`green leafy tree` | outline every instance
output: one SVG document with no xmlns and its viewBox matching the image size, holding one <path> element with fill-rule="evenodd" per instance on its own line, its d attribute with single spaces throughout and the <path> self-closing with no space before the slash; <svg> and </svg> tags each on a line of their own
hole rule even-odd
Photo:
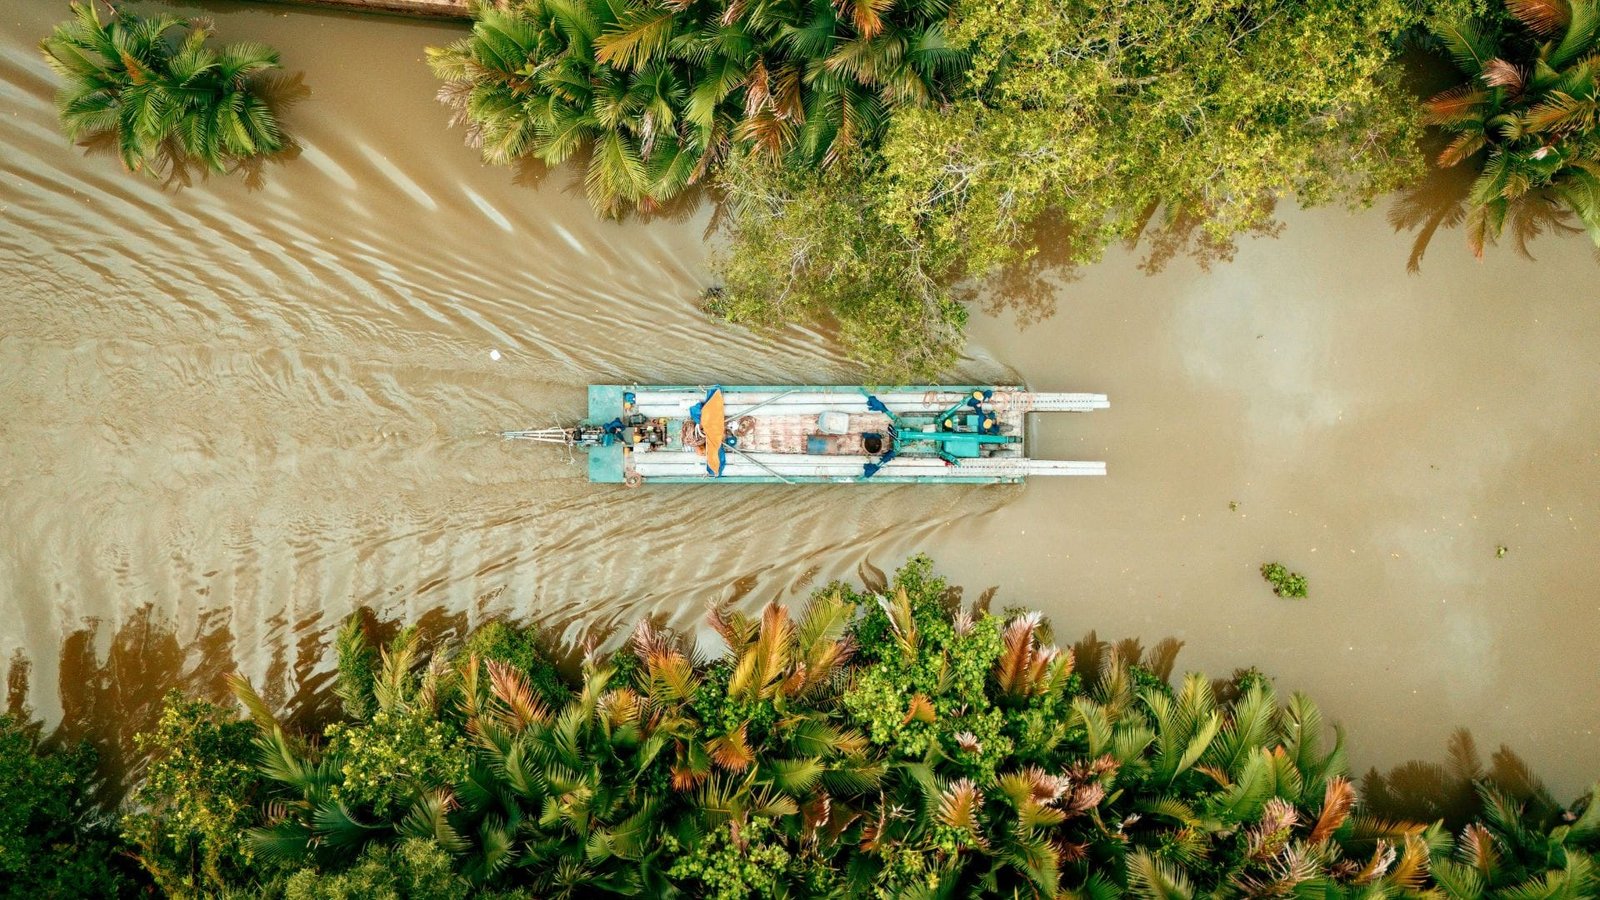
<svg viewBox="0 0 1600 900">
<path fill-rule="evenodd" d="M 878 156 L 839 176 L 730 166 L 720 182 L 734 202 L 725 230 L 729 245 L 718 266 L 727 286 L 718 308 L 739 321 L 796 321 L 831 312 L 842 324 L 854 356 L 885 378 L 930 377 L 955 357 L 961 341 L 958 308 L 965 289 L 1050 243 L 1053 257 L 1076 263 L 1093 262 L 1110 243 L 1161 230 L 1157 258 L 1185 245 L 1206 256 L 1227 256 L 1238 234 L 1272 231 L 1276 203 L 1290 196 L 1307 206 L 1339 200 L 1361 205 L 1406 181 L 1419 169 L 1413 148 L 1417 115 L 1393 65 L 1399 35 L 1418 20 L 1406 0 L 1209 0 L 1175 6 L 1159 0 L 1095 3 L 1082 0 L 975 0 L 954 5 L 947 39 L 970 58 L 963 85 L 943 104 L 896 108 Z M 905 324 L 873 331 L 873 319 Z M 858 262 L 865 273 L 832 262 Z"/>
<path fill-rule="evenodd" d="M 1426 120 L 1453 136 L 1435 161 L 1443 168 L 1471 162 L 1481 171 L 1468 196 L 1467 240 L 1476 256 L 1498 240 L 1509 223 L 1521 233 L 1556 215 L 1571 214 L 1600 246 L 1600 51 L 1600 6 L 1592 0 L 1506 0 L 1502 16 L 1438 21 L 1430 29 L 1467 80 L 1427 100 L 1423 107 Z"/>
<path fill-rule="evenodd" d="M 41 743 L 39 725 L 15 715 L 0 713 L 0 811 L 0 898 L 116 896 L 135 887 L 129 873 L 122 870 L 116 836 L 94 799 L 96 752 L 86 742 L 53 747 Z"/>
<path fill-rule="evenodd" d="M 47 63 L 64 79 L 56 99 L 61 126 L 71 141 L 89 141 L 108 136 L 128 171 L 145 171 L 159 178 L 177 177 L 188 164 L 217 173 L 232 171 L 242 163 L 282 152 L 289 144 L 264 93 L 267 74 L 279 67 L 278 52 L 260 43 L 234 43 L 218 49 L 206 45 L 212 34 L 209 24 L 166 16 L 142 18 L 115 9 L 104 19 L 96 2 L 72 3 L 73 18 L 57 27 L 40 45 Z"/>
<path fill-rule="evenodd" d="M 154 756 L 132 795 L 132 810 L 123 820 L 124 836 L 139 861 L 166 895 L 177 898 L 209 896 L 231 885 L 250 884 L 255 860 L 245 835 L 263 814 L 262 781 L 254 764 L 254 727 L 209 702 L 186 699 L 175 691 L 168 696 L 155 731 L 136 736 L 139 750 Z"/>
</svg>

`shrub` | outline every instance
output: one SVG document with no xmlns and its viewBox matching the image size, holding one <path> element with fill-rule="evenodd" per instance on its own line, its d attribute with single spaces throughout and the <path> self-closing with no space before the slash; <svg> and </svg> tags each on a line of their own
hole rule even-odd
<svg viewBox="0 0 1600 900">
<path fill-rule="evenodd" d="M 771 603 L 756 617 L 718 606 L 709 619 L 728 649 L 712 656 L 693 654 L 680 638 L 641 623 L 626 649 L 590 658 L 556 703 L 533 684 L 549 660 L 533 656 L 534 636 L 506 625 L 467 640 L 474 653 L 424 647 L 409 630 L 360 669 L 372 710 L 308 736 L 288 732 L 246 684 L 238 687 L 254 723 L 219 721 L 208 706 L 171 703 L 161 732 L 175 750 L 159 760 L 141 794 L 193 860 L 184 889 L 289 897 L 639 896 L 724 898 L 1246 896 L 1389 897 L 1472 896 L 1476 878 L 1503 896 L 1592 896 L 1600 817 L 1592 798 L 1568 808 L 1483 786 L 1486 818 L 1453 839 L 1439 826 L 1362 817 L 1337 731 L 1329 739 L 1316 706 L 1299 693 L 1282 699 L 1262 673 L 1245 669 L 1218 685 L 1195 673 L 1169 684 L 1165 665 L 1134 647 L 1083 641 L 1084 672 L 1036 612 L 964 609 L 924 557 L 901 568 L 882 595 L 829 584 L 799 613 Z M 194 763 L 207 761 L 242 790 L 243 810 L 225 806 Z M 238 772 L 238 728 L 256 735 L 260 775 Z M 1486 868 L 1482 847 L 1508 851 Z M 362 641 L 341 640 L 343 651 L 362 653 Z"/>
<path fill-rule="evenodd" d="M 115 835 L 98 809 L 90 790 L 95 784 L 96 752 L 86 742 L 53 747 L 41 744 L 39 726 L 11 714 L 0 714 L 0 839 L 0 898 L 114 896 L 133 887 L 134 882 L 119 864 Z"/>
<path fill-rule="evenodd" d="M 249 884 L 256 869 L 246 831 L 262 818 L 262 778 L 256 767 L 255 726 L 206 701 L 185 699 L 180 693 L 170 693 L 155 731 L 136 736 L 138 749 L 154 756 L 132 796 L 133 810 L 123 821 L 124 838 L 132 845 L 132 852 L 167 896 L 179 898 L 206 896 L 232 885 Z"/>
</svg>

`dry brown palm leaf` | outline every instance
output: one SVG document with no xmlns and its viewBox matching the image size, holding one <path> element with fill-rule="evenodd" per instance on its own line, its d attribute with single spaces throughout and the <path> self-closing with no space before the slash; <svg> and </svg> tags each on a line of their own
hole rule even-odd
<svg viewBox="0 0 1600 900">
<path fill-rule="evenodd" d="M 1247 858 L 1256 862 L 1263 862 L 1278 855 L 1287 845 L 1292 835 L 1291 830 L 1299 821 L 1298 811 L 1281 797 L 1274 797 L 1265 804 L 1259 823 L 1247 831 Z"/>
<path fill-rule="evenodd" d="M 706 744 L 713 762 L 730 772 L 742 772 L 756 759 L 747 739 L 747 726 L 743 723 L 735 730 L 727 734 L 714 738 Z"/>
<path fill-rule="evenodd" d="M 596 707 L 598 716 L 613 728 L 642 725 L 645 704 L 643 698 L 631 688 L 624 687 L 609 691 L 601 697 Z"/>
<path fill-rule="evenodd" d="M 877 806 L 877 816 L 864 825 L 861 833 L 860 844 L 862 850 L 870 852 L 878 848 L 878 842 L 888 825 L 889 812 L 886 796 L 880 794 L 879 802 Z"/>
<path fill-rule="evenodd" d="M 917 720 L 931 725 L 937 721 L 936 711 L 931 701 L 926 695 L 919 693 L 913 696 L 908 705 L 908 712 L 901 722 L 902 726 Z"/>
<path fill-rule="evenodd" d="M 771 90 L 773 101 L 772 106 L 777 115 L 796 125 L 802 124 L 806 118 L 802 95 L 802 71 L 798 65 L 791 64 L 781 67 L 774 73 Z"/>
<path fill-rule="evenodd" d="M 692 791 L 702 783 L 709 775 L 709 771 L 702 769 L 698 769 L 687 764 L 680 763 L 671 767 L 671 784 L 675 790 L 686 792 Z"/>
<path fill-rule="evenodd" d="M 869 38 L 878 34 L 883 28 L 882 15 L 893 6 L 893 0 L 835 0 L 835 4 L 841 15 L 854 26 L 859 35 Z"/>
<path fill-rule="evenodd" d="M 631 641 L 636 654 L 642 661 L 647 661 L 651 656 L 670 653 L 676 649 L 666 633 L 656 628 L 649 619 L 642 619 L 635 628 Z"/>
<path fill-rule="evenodd" d="M 1041 618 L 1041 613 L 1035 611 L 1018 617 L 1009 623 L 1002 636 L 1003 648 L 995 666 L 994 677 L 1001 691 L 1009 696 L 1026 696 L 1033 693 L 1035 671 L 1037 667 L 1034 634 Z"/>
<path fill-rule="evenodd" d="M 845 638 L 840 640 L 823 643 L 813 647 L 809 659 L 805 665 L 806 676 L 803 687 L 808 688 L 826 682 L 842 669 L 854 654 L 855 646 L 853 639 Z"/>
<path fill-rule="evenodd" d="M 1571 9 L 1567 0 L 1506 0 L 1505 6 L 1510 14 L 1536 34 L 1546 37 L 1554 36 L 1564 29 L 1571 20 Z"/>
<path fill-rule="evenodd" d="M 832 801 L 828 794 L 820 791 L 801 807 L 802 825 L 802 840 L 809 844 L 816 844 L 821 829 L 828 824 L 832 814 Z"/>
<path fill-rule="evenodd" d="M 1426 882 L 1428 874 L 1429 851 L 1428 846 L 1420 837 L 1412 836 L 1406 838 L 1403 849 L 1397 862 L 1389 874 L 1394 882 L 1409 891 L 1420 891 Z"/>
<path fill-rule="evenodd" d="M 1485 84 L 1491 87 L 1505 88 L 1512 96 L 1521 95 L 1526 79 L 1526 74 L 1523 69 L 1501 58 L 1496 57 L 1485 64 L 1481 76 Z"/>
<path fill-rule="evenodd" d="M 710 604 L 708 609 L 707 622 L 732 650 L 736 652 L 748 643 L 755 627 L 746 617 L 731 609 L 729 605 L 723 602 Z"/>
<path fill-rule="evenodd" d="M 1073 814 L 1081 814 L 1096 807 L 1107 795 L 1105 786 L 1097 781 L 1086 784 L 1080 784 L 1074 789 L 1070 800 L 1066 805 L 1067 811 Z"/>
<path fill-rule="evenodd" d="M 1441 91 L 1423 103 L 1423 119 L 1426 124 L 1439 125 L 1454 124 L 1465 120 L 1476 114 L 1478 106 L 1483 102 L 1486 96 L 1482 89 L 1466 83 Z"/>
<path fill-rule="evenodd" d="M 1245 896 L 1255 898 L 1276 898 L 1293 896 L 1296 887 L 1312 879 L 1317 874 L 1317 863 L 1300 847 L 1290 847 L 1270 864 L 1267 877 L 1236 878 L 1234 882 L 1240 887 Z"/>
<path fill-rule="evenodd" d="M 1387 840 L 1379 840 L 1376 845 L 1372 856 L 1364 866 L 1352 876 L 1351 881 L 1357 884 L 1365 884 L 1382 877 L 1394 863 L 1397 854 L 1393 846 Z"/>
<path fill-rule="evenodd" d="M 763 59 L 758 58 L 755 63 L 748 71 L 744 79 L 745 95 L 745 108 L 744 113 L 746 118 L 752 117 L 768 105 L 771 98 L 770 87 L 770 74 Z"/>
<path fill-rule="evenodd" d="M 983 795 L 970 779 L 964 778 L 950 784 L 941 792 L 938 804 L 937 819 L 946 826 L 965 832 L 980 847 L 987 847 L 987 842 L 981 835 L 979 817 L 983 802 Z"/>
<path fill-rule="evenodd" d="M 1490 220 L 1487 207 L 1483 205 L 1474 205 L 1468 213 L 1465 226 L 1465 236 L 1469 249 L 1478 260 L 1484 257 L 1487 246 L 1493 243 Z"/>
<path fill-rule="evenodd" d="M 720 23 L 724 26 L 729 26 L 743 18 L 747 5 L 747 0 L 732 0 L 720 17 Z M 693 0 L 673 0 L 680 5 L 678 9 L 685 10 L 693 5 Z"/>
<path fill-rule="evenodd" d="M 1354 789 L 1348 779 L 1341 776 L 1336 776 L 1328 781 L 1320 814 L 1307 839 L 1311 845 L 1316 846 L 1328 840 L 1347 819 L 1353 807 L 1356 797 Z"/>
<path fill-rule="evenodd" d="M 662 700 L 685 702 L 693 697 L 700 683 L 691 661 L 680 652 L 656 650 L 644 659 L 646 676 L 649 680 L 651 696 L 658 702 Z"/>
<path fill-rule="evenodd" d="M 492 659 L 487 661 L 487 668 L 490 678 L 490 690 L 493 697 L 501 702 L 508 715 L 503 717 L 509 725 L 518 729 L 525 729 L 531 724 L 548 722 L 550 715 L 548 708 L 537 698 L 523 673 L 510 665 Z"/>
<path fill-rule="evenodd" d="M 1443 169 L 1455 166 L 1479 151 L 1486 145 L 1486 137 L 1480 132 L 1473 131 L 1460 133 L 1441 151 L 1436 159 L 1436 164 Z"/>
<path fill-rule="evenodd" d="M 1500 856 L 1493 834 L 1482 823 L 1471 823 L 1461 833 L 1458 845 L 1458 852 L 1462 861 L 1476 870 L 1482 875 L 1487 876 L 1498 866 Z"/>
</svg>

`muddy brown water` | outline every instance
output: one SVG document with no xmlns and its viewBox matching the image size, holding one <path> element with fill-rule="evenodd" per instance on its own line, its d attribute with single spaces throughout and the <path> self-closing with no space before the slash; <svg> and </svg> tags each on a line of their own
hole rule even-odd
<svg viewBox="0 0 1600 900">
<path fill-rule="evenodd" d="M 1390 227 L 1387 210 L 1289 212 L 1280 238 L 1245 242 L 1236 259 L 1206 272 L 1182 259 L 1151 277 L 1123 250 L 1045 295 L 1055 314 L 1022 328 L 1016 310 L 974 316 L 972 356 L 952 378 L 1020 378 L 1040 389 L 1106 391 L 1111 411 L 1041 422 L 1035 437 L 1048 455 L 1108 460 L 1111 476 L 996 488 L 615 488 L 591 486 L 561 452 L 500 442 L 496 429 L 556 423 L 580 413 L 587 382 L 849 382 L 857 377 L 820 333 L 797 328 L 768 339 L 715 324 L 695 310 L 707 272 L 704 208 L 650 223 L 595 220 L 568 170 L 537 177 L 483 166 L 446 126 L 421 49 L 459 35 L 456 27 L 268 6 L 211 5 L 224 37 L 269 40 L 311 91 L 285 118 L 305 149 L 256 188 L 217 178 L 175 193 L 65 144 L 53 125 L 51 77 L 33 49 L 65 4 L 15 0 L 0 15 L 0 647 L 14 661 L 11 693 L 50 723 L 124 749 L 172 685 L 215 691 L 222 674 L 238 667 L 292 708 L 315 708 L 328 672 L 324 636 L 355 607 L 457 629 L 497 614 L 533 619 L 574 640 L 653 615 L 692 630 L 710 598 L 793 598 L 818 583 L 929 550 L 957 584 L 1049 611 L 1063 634 L 1185 641 L 1179 665 L 1219 673 L 1252 663 L 1313 694 L 1349 734 L 1357 768 L 1442 758 L 1450 732 L 1464 726 L 1488 749 L 1505 742 L 1565 795 L 1600 773 L 1600 545 L 1600 311 L 1594 255 L 1581 237 L 1535 241 L 1536 264 L 1503 250 L 1475 264 L 1454 230 L 1439 233 L 1416 276 L 1405 271 L 1411 237 Z M 1255 570 L 1278 559 L 1311 579 L 1307 602 L 1274 599 Z"/>
</svg>

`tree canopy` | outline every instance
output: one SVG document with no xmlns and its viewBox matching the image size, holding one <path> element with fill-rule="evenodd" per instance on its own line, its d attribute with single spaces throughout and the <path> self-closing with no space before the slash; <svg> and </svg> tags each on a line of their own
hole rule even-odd
<svg viewBox="0 0 1600 900">
<path fill-rule="evenodd" d="M 953 7 L 948 39 L 970 62 L 948 103 L 897 108 L 877 152 L 845 171 L 821 175 L 755 166 L 729 166 L 720 183 L 734 202 L 719 270 L 728 284 L 717 305 L 741 322 L 780 322 L 827 311 L 837 319 L 856 356 L 883 378 L 927 377 L 955 358 L 960 346 L 960 291 L 1037 250 L 1036 238 L 1060 244 L 1057 255 L 1074 262 L 1092 261 L 1113 241 L 1135 239 L 1151 225 L 1192 236 L 1199 251 L 1226 253 L 1236 235 L 1271 228 L 1276 203 L 1291 196 L 1303 206 L 1329 202 L 1366 203 L 1417 174 L 1417 115 L 1393 64 L 1400 33 L 1417 22 L 1417 12 L 1403 0 L 1212 0 L 1178 5 L 1152 0 L 1093 3 L 1080 0 L 968 0 Z M 860 261 L 871 273 L 852 277 L 840 260 Z M 849 276 L 844 286 L 818 275 Z"/>
</svg>

